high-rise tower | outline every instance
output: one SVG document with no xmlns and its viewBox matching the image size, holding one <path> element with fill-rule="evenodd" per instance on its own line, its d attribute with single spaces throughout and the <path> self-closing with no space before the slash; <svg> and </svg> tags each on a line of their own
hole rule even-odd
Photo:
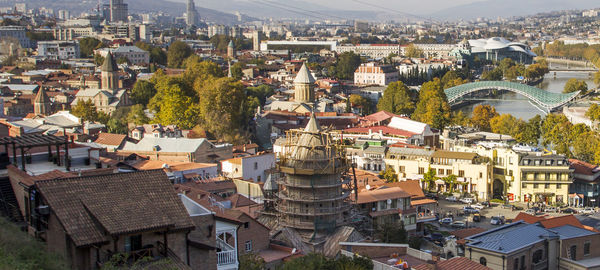
<svg viewBox="0 0 600 270">
<path fill-rule="evenodd" d="M 187 1 L 186 14 L 186 23 L 188 27 L 194 26 L 197 25 L 199 18 L 199 16 L 195 7 L 195 5 L 194 0 L 189 0 Z"/>
<path fill-rule="evenodd" d="M 128 5 L 124 3 L 123 4 L 123 0 L 110 0 L 110 21 L 113 22 L 127 22 L 128 20 Z"/>
<path fill-rule="evenodd" d="M 294 85 L 295 89 L 294 96 L 295 102 L 300 103 L 304 103 L 308 104 L 310 103 L 314 103 L 315 99 L 314 88 L 315 80 L 308 69 L 305 62 L 298 73 L 294 81 Z"/>
</svg>

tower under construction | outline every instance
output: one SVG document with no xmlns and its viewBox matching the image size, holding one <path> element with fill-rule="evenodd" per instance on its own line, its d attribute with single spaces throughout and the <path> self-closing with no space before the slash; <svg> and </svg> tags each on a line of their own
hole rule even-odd
<svg viewBox="0 0 600 270">
<path fill-rule="evenodd" d="M 272 222 L 283 228 L 291 228 L 299 237 L 301 241 L 313 251 L 317 250 L 338 228 L 347 224 L 347 218 L 351 205 L 349 200 L 350 192 L 348 180 L 342 180 L 342 174 L 349 168 L 344 152 L 344 148 L 332 139 L 331 133 L 322 130 L 314 114 L 312 114 L 305 128 L 287 131 L 286 142 L 282 150 L 278 164 L 280 175 L 277 180 L 269 179 L 264 187 L 266 200 L 264 214 L 269 215 L 276 221 Z"/>
</svg>

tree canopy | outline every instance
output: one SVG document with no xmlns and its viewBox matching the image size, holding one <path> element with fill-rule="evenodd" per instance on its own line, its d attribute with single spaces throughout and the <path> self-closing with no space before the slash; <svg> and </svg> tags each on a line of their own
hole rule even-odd
<svg viewBox="0 0 600 270">
<path fill-rule="evenodd" d="M 189 57 L 192 53 L 192 49 L 185 43 L 181 41 L 175 41 L 169 46 L 167 54 L 167 60 L 168 66 L 174 68 L 178 68 L 182 67 L 183 61 Z"/>
<path fill-rule="evenodd" d="M 94 50 L 97 49 L 101 48 L 105 46 L 101 41 L 95 38 L 89 37 L 84 37 L 86 38 L 82 38 L 79 42 L 81 57 L 85 58 L 90 57 L 91 57 Z"/>
<path fill-rule="evenodd" d="M 352 52 L 344 52 L 337 56 L 336 63 L 334 67 L 334 74 L 336 78 L 343 79 L 353 79 L 354 73 L 361 63 L 361 59 L 360 56 Z"/>
<path fill-rule="evenodd" d="M 490 131 L 491 129 L 490 124 L 490 120 L 498 115 L 494 107 L 490 105 L 477 105 L 473 110 L 471 121 L 473 125 L 483 131 Z"/>
<path fill-rule="evenodd" d="M 583 80 L 579 80 L 574 78 L 570 78 L 566 83 L 564 87 L 563 93 L 570 93 L 578 91 L 581 91 L 582 94 L 585 94 L 586 91 L 587 93 L 588 87 L 587 83 Z"/>
<path fill-rule="evenodd" d="M 389 84 L 384 92 L 383 97 L 380 98 L 376 108 L 380 111 L 385 111 L 396 114 L 411 115 L 415 109 L 415 105 L 410 95 L 410 91 L 406 85 L 405 86 L 403 82 L 399 81 L 397 82 L 393 82 Z"/>
<path fill-rule="evenodd" d="M 419 94 L 419 101 L 412 116 L 414 120 L 423 122 L 428 124 L 432 127 L 438 129 L 442 129 L 450 123 L 451 117 L 451 109 L 449 105 L 440 80 L 436 77 L 434 80 L 423 84 Z"/>
</svg>

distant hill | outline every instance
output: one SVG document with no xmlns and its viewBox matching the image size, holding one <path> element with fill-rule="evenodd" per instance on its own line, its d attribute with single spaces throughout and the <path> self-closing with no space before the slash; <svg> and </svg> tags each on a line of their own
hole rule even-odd
<svg viewBox="0 0 600 270">
<path fill-rule="evenodd" d="M 585 9 L 600 7 L 600 1 L 596 0 L 486 0 L 488 1 L 477 2 L 458 6 L 442 10 L 434 13 L 429 16 L 440 19 L 455 20 L 459 18 L 466 19 L 475 19 L 479 17 L 492 18 L 531 15 L 539 13 L 564 10 Z"/>
<path fill-rule="evenodd" d="M 26 2 L 29 8 L 37 8 L 42 7 L 51 8 L 55 10 L 65 9 L 70 10 L 73 17 L 83 12 L 91 12 L 96 8 L 98 1 L 94 0 L 58 0 L 54 1 L 42 0 L 18 0 L 13 2 L 13 0 L 0 0 L 0 4 L 4 5 L 9 4 L 14 5 L 15 2 Z M 130 13 L 140 13 L 161 11 L 176 16 L 182 16 L 185 11 L 186 5 L 180 1 L 178 2 L 173 2 L 161 0 L 125 0 L 124 2 L 128 4 Z M 238 23 L 236 15 L 224 12 L 202 7 L 197 2 L 196 8 L 201 18 L 213 22 L 221 24 L 233 24 Z M 257 19 L 247 16 L 242 16 L 242 21 L 251 21 Z M 13 3 L 5 3 L 8 1 Z M 107 3 L 109 1 L 101 1 Z"/>
</svg>

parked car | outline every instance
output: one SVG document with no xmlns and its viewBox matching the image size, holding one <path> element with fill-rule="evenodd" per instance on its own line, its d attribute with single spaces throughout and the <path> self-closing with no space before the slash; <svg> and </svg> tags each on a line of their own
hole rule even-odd
<svg viewBox="0 0 600 270">
<path fill-rule="evenodd" d="M 591 207 L 587 207 L 580 211 L 581 214 L 588 215 L 592 215 L 596 213 L 595 209 Z"/>
<path fill-rule="evenodd" d="M 512 211 L 519 211 L 524 209 L 524 208 L 519 206 L 513 205 L 512 206 Z"/>
<path fill-rule="evenodd" d="M 525 209 L 525 214 L 528 214 L 533 216 L 537 215 L 537 213 L 536 209 L 530 208 L 526 210 Z"/>
<path fill-rule="evenodd" d="M 505 219 L 504 216 L 493 216 L 492 218 L 491 216 L 490 224 L 495 225 L 501 225 L 505 223 Z"/>
<path fill-rule="evenodd" d="M 492 203 L 491 205 L 490 202 L 486 201 L 482 202 L 481 201 L 481 205 L 482 205 L 486 207 L 492 207 Z M 497 204 L 496 205 L 497 207 Z"/>
<path fill-rule="evenodd" d="M 479 213 L 479 210 L 472 207 L 466 206 L 463 208 L 463 212 L 466 214 L 470 214 Z"/>
<path fill-rule="evenodd" d="M 558 208 L 550 206 L 551 207 L 546 207 L 544 211 L 545 212 L 551 213 L 555 213 L 558 212 Z"/>
<path fill-rule="evenodd" d="M 457 197 L 453 196 L 446 197 L 446 200 L 449 201 L 456 202 L 458 201 Z"/>
<path fill-rule="evenodd" d="M 562 209 L 561 212 L 562 213 L 576 214 L 577 212 L 577 210 L 570 208 L 564 208 L 566 209 Z"/>
<path fill-rule="evenodd" d="M 459 200 L 463 203 L 468 204 L 472 204 L 474 202 L 474 198 L 462 198 Z"/>
<path fill-rule="evenodd" d="M 442 225 L 448 225 L 452 223 L 453 221 L 453 219 L 449 217 L 445 217 L 447 218 L 440 219 L 439 222 Z"/>
<path fill-rule="evenodd" d="M 451 223 L 451 227 L 456 228 L 466 228 L 466 223 L 462 221 L 455 221 Z"/>
<path fill-rule="evenodd" d="M 480 222 L 483 218 L 483 216 L 482 216 L 478 213 L 477 213 L 473 215 L 473 221 L 476 222 Z"/>
<path fill-rule="evenodd" d="M 431 233 L 429 236 L 425 237 L 428 240 L 434 243 L 439 245 L 443 245 L 444 241 L 444 236 L 440 233 Z"/>
<path fill-rule="evenodd" d="M 513 205 L 509 204 L 504 204 L 503 203 L 502 208 L 507 209 L 512 209 L 513 207 Z"/>
<path fill-rule="evenodd" d="M 427 197 L 425 198 L 435 199 L 433 200 L 438 200 L 439 198 L 438 194 L 436 193 L 428 193 L 424 195 Z"/>
<path fill-rule="evenodd" d="M 475 204 L 470 206 L 476 209 L 480 210 L 486 207 L 482 204 L 480 203 Z"/>
</svg>

